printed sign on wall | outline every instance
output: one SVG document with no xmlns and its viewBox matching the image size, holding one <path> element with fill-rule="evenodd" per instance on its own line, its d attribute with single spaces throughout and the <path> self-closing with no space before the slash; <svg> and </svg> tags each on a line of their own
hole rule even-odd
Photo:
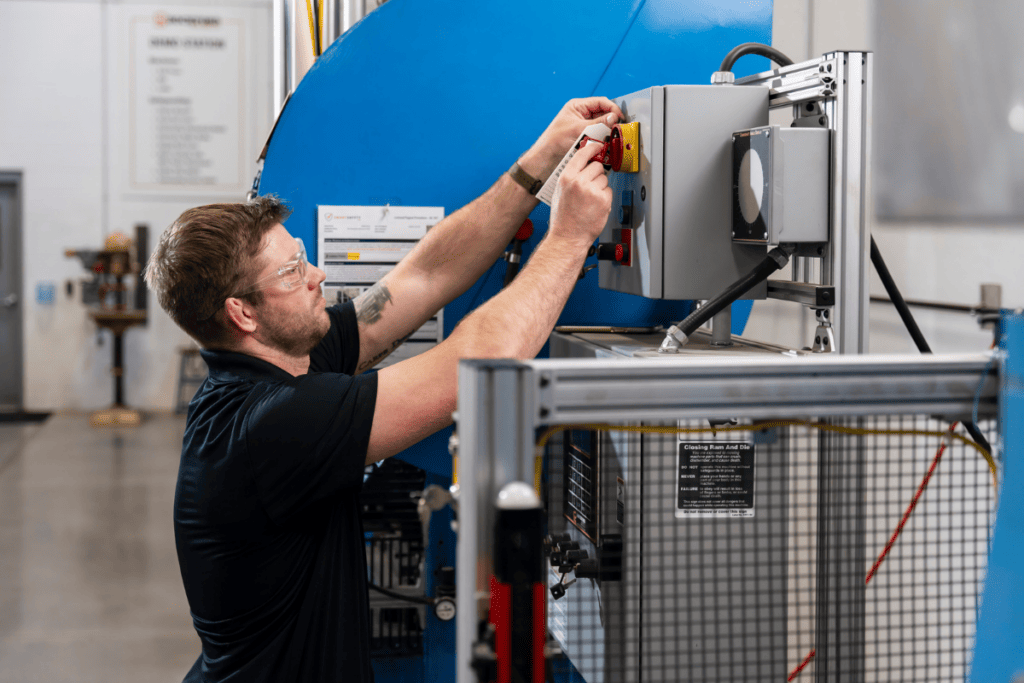
<svg viewBox="0 0 1024 683">
<path fill-rule="evenodd" d="M 190 10 L 139 10 L 129 17 L 128 85 L 129 189 L 135 191 L 166 189 L 210 191 L 235 190 L 247 186 L 251 174 L 245 159 L 248 148 L 246 138 L 246 29 L 243 19 L 194 8 Z"/>
</svg>

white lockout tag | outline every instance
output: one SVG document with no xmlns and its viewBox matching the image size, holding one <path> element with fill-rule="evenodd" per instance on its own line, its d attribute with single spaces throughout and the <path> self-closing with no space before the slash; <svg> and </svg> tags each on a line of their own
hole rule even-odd
<svg viewBox="0 0 1024 683">
<path fill-rule="evenodd" d="M 552 202 L 555 189 L 559 178 L 565 167 L 577 152 L 577 146 L 584 136 L 600 141 L 611 135 L 611 129 L 603 123 L 597 123 L 585 128 L 551 175 L 546 181 L 536 195 L 539 200 L 550 206 Z"/>
</svg>

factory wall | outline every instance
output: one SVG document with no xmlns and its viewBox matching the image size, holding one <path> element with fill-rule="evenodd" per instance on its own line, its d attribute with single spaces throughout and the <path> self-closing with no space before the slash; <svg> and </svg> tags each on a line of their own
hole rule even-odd
<svg viewBox="0 0 1024 683">
<path fill-rule="evenodd" d="M 241 200 L 253 177 L 256 159 L 272 124 L 271 99 L 270 0 L 235 0 L 214 5 L 176 0 L 172 3 L 20 0 L 3 0 L 0 9 L 0 169 L 22 171 L 24 407 L 29 410 L 89 410 L 107 406 L 113 401 L 112 342 L 109 332 L 99 333 L 81 303 L 79 281 L 86 274 L 80 261 L 63 256 L 66 248 L 99 249 L 106 235 L 115 231 L 133 235 L 137 222 L 150 225 L 150 248 L 183 209 L 208 202 Z M 237 77 L 243 116 L 234 185 L 201 190 L 185 187 L 133 184 L 127 179 L 129 107 L 147 105 L 144 97 L 136 98 L 129 80 L 127 56 L 131 22 L 158 16 L 221 16 L 241 27 L 243 68 Z M 125 398 L 128 405 L 145 409 L 172 409 L 177 379 L 179 349 L 190 341 L 162 311 L 150 293 L 148 325 L 128 330 L 125 336 Z M 54 289 L 56 297 L 36 296 L 40 287 Z"/>
<path fill-rule="evenodd" d="M 877 220 L 874 205 L 868 207 L 870 229 L 900 290 L 906 298 L 972 305 L 979 304 L 981 283 L 1001 283 L 1003 306 L 1014 307 L 1024 306 L 1024 278 L 1020 274 L 1020 255 L 1024 253 L 1024 225 L 1018 222 L 895 222 Z M 774 0 L 773 45 L 798 62 L 834 49 L 865 49 L 875 51 L 876 81 L 891 55 L 878 53 L 873 0 Z M 988 349 L 992 341 L 992 333 L 981 329 L 970 315 L 914 308 L 914 316 L 935 353 L 970 352 Z M 745 335 L 799 347 L 810 345 L 816 321 L 802 307 L 768 301 L 755 304 Z M 892 305 L 871 303 L 869 351 L 873 353 L 918 353 Z M 885 290 L 872 268 L 870 294 L 885 296 Z"/>
</svg>

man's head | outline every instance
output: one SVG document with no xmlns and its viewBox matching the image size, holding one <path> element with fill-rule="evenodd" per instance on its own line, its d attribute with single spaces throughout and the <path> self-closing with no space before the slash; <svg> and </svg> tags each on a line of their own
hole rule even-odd
<svg viewBox="0 0 1024 683">
<path fill-rule="evenodd" d="M 324 274 L 316 268 L 307 269 L 306 281 L 294 287 L 290 280 L 276 275 L 281 268 L 295 261 L 300 244 L 280 225 L 290 212 L 275 197 L 260 197 L 248 203 L 210 205 L 187 210 L 163 234 L 147 265 L 145 276 L 148 284 L 156 292 L 161 305 L 178 325 L 204 346 L 210 348 L 236 348 L 240 339 L 248 335 L 288 353 L 301 355 L 301 347 L 313 348 L 308 341 L 316 332 L 321 338 L 329 326 L 321 304 L 311 315 L 311 300 L 322 301 L 319 285 Z"/>
</svg>

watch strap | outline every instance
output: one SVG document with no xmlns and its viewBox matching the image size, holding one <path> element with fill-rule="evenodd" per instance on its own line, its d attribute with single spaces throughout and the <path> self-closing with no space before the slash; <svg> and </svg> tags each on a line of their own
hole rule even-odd
<svg viewBox="0 0 1024 683">
<path fill-rule="evenodd" d="M 531 195 L 536 195 L 543 185 L 543 181 L 535 178 L 522 169 L 516 161 L 509 170 L 508 173 L 513 180 L 524 188 Z"/>
</svg>

